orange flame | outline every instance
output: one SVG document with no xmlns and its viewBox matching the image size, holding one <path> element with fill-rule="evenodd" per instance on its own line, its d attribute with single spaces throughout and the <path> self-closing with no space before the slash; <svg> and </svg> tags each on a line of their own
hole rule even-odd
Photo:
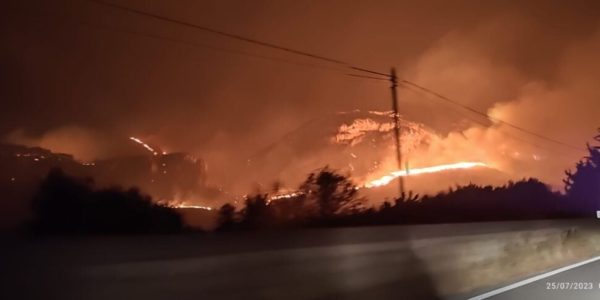
<svg viewBox="0 0 600 300">
<path fill-rule="evenodd" d="M 356 187 L 356 189 L 368 188 L 372 188 L 384 186 L 391 182 L 394 178 L 441 172 L 460 169 L 468 169 L 478 167 L 490 167 L 489 165 L 482 162 L 457 162 L 459 163 L 445 164 L 421 168 L 409 169 L 408 172 L 405 170 L 396 171 L 392 172 L 388 175 L 367 182 L 361 186 Z M 296 191 L 292 192 L 288 192 L 275 195 L 270 197 L 268 202 L 276 200 L 289 199 L 297 197 L 302 195 L 302 192 Z"/>
<path fill-rule="evenodd" d="M 154 156 L 158 155 L 158 152 L 156 151 L 151 147 L 147 144 L 145 143 L 141 140 L 135 137 L 130 137 L 129 139 L 141 145 L 149 151 L 153 153 Z"/>
<path fill-rule="evenodd" d="M 157 201 L 159 202 L 157 203 L 172 208 L 182 209 L 187 208 L 195 209 L 210 210 L 208 211 L 213 210 L 213 207 L 194 204 L 190 204 L 189 202 L 180 200 L 163 200 L 165 199 Z"/>
<path fill-rule="evenodd" d="M 457 163 L 440 165 L 428 167 L 411 169 L 409 170 L 402 170 L 391 172 L 390 174 L 374 180 L 369 181 L 363 186 L 366 188 L 370 188 L 382 186 L 386 185 L 394 179 L 400 177 L 410 176 L 424 174 L 433 173 L 451 170 L 462 169 L 467 169 L 477 167 L 490 167 L 486 164 L 481 162 L 459 162 Z"/>
<path fill-rule="evenodd" d="M 209 211 L 213 209 L 212 207 L 199 205 L 195 205 L 189 204 L 181 203 L 179 204 L 174 205 L 171 207 L 178 208 L 183 208 L 200 209 L 207 210 Z"/>
</svg>

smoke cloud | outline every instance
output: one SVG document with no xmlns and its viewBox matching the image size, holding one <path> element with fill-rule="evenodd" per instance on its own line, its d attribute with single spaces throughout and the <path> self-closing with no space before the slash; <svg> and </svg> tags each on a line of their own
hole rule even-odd
<svg viewBox="0 0 600 300">
<path fill-rule="evenodd" d="M 67 126 L 50 130 L 44 133 L 40 136 L 26 133 L 24 129 L 18 129 L 8 134 L 3 142 L 31 147 L 39 147 L 44 148 L 56 153 L 62 153 L 71 154 L 77 160 L 83 162 L 87 162 L 119 156 L 138 154 L 142 153 L 141 147 L 136 147 L 124 137 L 120 137 L 114 138 L 115 134 L 112 134 L 98 130 L 76 126 Z"/>
<path fill-rule="evenodd" d="M 315 145 L 326 145 L 341 124 L 316 126 L 310 121 L 326 119 L 340 111 L 390 110 L 388 83 L 347 77 L 337 66 L 307 59 L 108 9 L 88 2 L 57 1 L 51 4 L 40 1 L 14 1 L 0 18 L 1 60 L 6 67 L 0 70 L 0 97 L 10 103 L 0 119 L 0 134 L 9 141 L 74 154 L 80 161 L 129 154 L 127 136 L 136 135 L 164 150 L 189 152 L 207 161 L 209 182 L 244 193 L 278 179 L 291 187 L 316 167 L 328 164 L 352 172 L 339 158 L 352 152 L 350 147 L 340 154 L 332 148 L 320 149 Z M 312 2 L 300 1 L 200 1 L 173 6 L 161 1 L 124 1 L 126 5 L 234 33 L 353 62 L 366 67 L 385 71 L 396 65 L 401 78 L 423 85 L 473 108 L 526 129 L 584 149 L 600 124 L 600 85 L 600 12 L 597 1 L 485 1 L 402 3 L 398 1 L 355 2 L 341 1 Z M 427 125 L 434 135 L 427 146 L 405 152 L 411 166 L 418 167 L 460 161 L 484 161 L 502 173 L 502 178 L 537 177 L 559 188 L 564 171 L 586 154 L 524 133 L 458 108 L 406 86 L 400 89 L 400 108 L 404 119 Z M 395 166 L 393 148 L 381 150 L 381 166 L 371 172 L 385 174 Z M 436 184 L 440 190 L 454 183 L 444 181 Z M 253 54 L 237 54 L 217 49 L 231 49 Z M 165 37 L 183 42 L 168 41 L 148 35 Z M 256 155 L 263 156 L 257 168 Z"/>
<path fill-rule="evenodd" d="M 566 44 L 539 46 L 538 50 L 543 57 L 546 47 L 561 47 L 563 51 L 548 63 L 554 65 L 551 72 L 542 77 L 531 75 L 536 72 L 515 61 L 505 62 L 502 51 L 494 56 L 492 52 L 481 56 L 481 48 L 490 44 L 485 37 L 503 38 L 498 26 L 483 26 L 484 31 L 480 28 L 475 31 L 481 33 L 481 38 L 459 36 L 452 34 L 442 39 L 441 44 L 422 56 L 415 68 L 415 78 L 425 86 L 435 86 L 445 94 L 465 104 L 486 112 L 493 119 L 498 119 L 582 149 L 591 140 L 600 124 L 600 89 L 596 83 L 600 77 L 600 46 L 600 31 Z M 585 152 L 525 133 L 506 124 L 492 121 L 487 127 L 480 124 L 489 120 L 457 108 L 461 115 L 469 118 L 456 117 L 458 121 L 477 122 L 464 129 L 459 129 L 466 123 L 454 122 L 456 127 L 443 139 L 434 143 L 425 153 L 416 154 L 417 158 L 425 155 L 424 161 L 429 161 L 433 158 L 459 159 L 460 157 L 480 160 L 487 162 L 515 178 L 534 177 L 541 179 L 559 188 L 564 170 L 572 167 L 577 160 L 584 156 Z M 521 33 L 531 31 L 530 27 L 523 25 L 510 31 L 512 39 L 518 40 Z M 503 46 L 502 42 L 493 44 L 506 52 L 520 46 L 512 43 Z M 515 23 L 505 22 L 513 27 Z"/>
</svg>

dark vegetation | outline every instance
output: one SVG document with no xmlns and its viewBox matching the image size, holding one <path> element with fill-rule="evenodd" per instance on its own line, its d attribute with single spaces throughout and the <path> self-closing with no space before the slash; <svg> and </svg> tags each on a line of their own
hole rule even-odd
<svg viewBox="0 0 600 300">
<path fill-rule="evenodd" d="M 288 198 L 271 200 L 268 194 L 260 194 L 247 197 L 244 208 L 237 212 L 233 206 L 226 204 L 219 210 L 220 231 L 268 229 L 313 226 L 343 226 L 399 224 L 438 223 L 540 219 L 575 217 L 593 217 L 600 208 L 600 146 L 588 146 L 589 155 L 577 163 L 575 171 L 566 171 L 565 194 L 554 192 L 545 184 L 535 179 L 526 179 L 499 187 L 470 185 L 457 187 L 433 196 L 421 196 L 410 193 L 403 195 L 392 202 L 387 201 L 379 207 L 365 208 L 362 199 L 358 197 L 356 188 L 349 179 L 327 168 L 309 175 L 296 194 Z M 600 143 L 600 134 L 594 138 Z"/>
<path fill-rule="evenodd" d="M 88 179 L 77 179 L 66 175 L 59 169 L 52 169 L 42 183 L 32 202 L 33 207 L 34 219 L 31 225 L 34 232 L 41 234 L 132 234 L 155 233 L 174 233 L 183 230 L 183 223 L 180 215 L 171 208 L 159 205 L 152 202 L 150 197 L 142 194 L 135 188 L 124 190 L 118 187 L 103 189 L 94 189 L 92 181 Z"/>
<path fill-rule="evenodd" d="M 219 231 L 278 229 L 323 226 L 343 226 L 462 222 L 539 219 L 569 217 L 593 217 L 600 208 L 600 146 L 588 146 L 589 155 L 577 163 L 575 171 L 566 171 L 565 194 L 553 192 L 543 183 L 535 179 L 526 179 L 498 187 L 470 185 L 457 187 L 433 196 L 421 196 L 408 193 L 390 202 L 386 201 L 379 207 L 366 207 L 364 199 L 359 196 L 357 187 L 346 177 L 326 167 L 309 175 L 296 192 L 284 198 L 271 197 L 267 194 L 258 194 L 247 197 L 243 208 L 239 210 L 227 203 L 219 209 Z M 35 232 L 53 234 L 72 234 L 173 233 L 183 230 L 182 218 L 174 209 L 156 204 L 136 189 L 124 190 L 120 188 L 94 189 L 91 180 L 76 179 L 65 175 L 61 170 L 53 169 L 43 181 L 33 201 L 34 220 L 32 226 Z M 595 139 L 600 143 L 600 134 Z"/>
<path fill-rule="evenodd" d="M 578 215 L 569 209 L 569 200 L 561 194 L 551 191 L 543 182 L 533 179 L 516 182 L 512 182 L 500 187 L 467 185 L 431 196 L 420 197 L 410 193 L 391 202 L 386 201 L 378 208 L 368 208 L 361 206 L 361 199 L 338 191 L 332 192 L 328 190 L 333 183 L 323 182 L 308 193 L 304 193 L 294 197 L 269 201 L 269 197 L 266 193 L 247 197 L 244 208 L 236 213 L 233 206 L 226 204 L 219 211 L 220 230 L 247 230 L 289 228 L 312 226 L 347 226 L 370 225 L 436 223 L 540 219 L 549 218 L 574 217 Z M 327 178 L 344 177 L 327 168 L 310 176 Z M 343 209 L 342 203 L 352 203 L 351 209 Z M 318 196 L 330 193 L 330 197 L 322 198 Z M 339 207 L 334 214 L 332 207 Z M 348 188 L 355 190 L 353 186 Z"/>
<path fill-rule="evenodd" d="M 564 179 L 566 195 L 572 203 L 571 209 L 577 211 L 585 211 L 591 208 L 595 210 L 599 208 L 600 196 L 600 134 L 594 138 L 599 144 L 595 146 L 587 145 L 588 155 L 576 164 L 575 172 L 568 170 L 565 172 L 567 177 Z"/>
</svg>

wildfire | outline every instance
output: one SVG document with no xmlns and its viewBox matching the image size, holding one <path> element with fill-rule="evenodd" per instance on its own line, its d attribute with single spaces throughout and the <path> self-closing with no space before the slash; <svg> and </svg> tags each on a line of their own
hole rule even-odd
<svg viewBox="0 0 600 300">
<path fill-rule="evenodd" d="M 181 209 L 188 208 L 194 209 L 213 210 L 213 208 L 208 206 L 199 205 L 191 204 L 185 201 L 179 201 L 173 200 L 169 201 L 167 200 L 163 200 L 158 202 L 160 204 L 173 208 L 177 208 Z"/>
<path fill-rule="evenodd" d="M 157 156 L 158 154 L 158 152 L 156 151 L 151 147 L 147 144 L 145 143 L 141 140 L 135 137 L 130 137 L 129 139 L 141 145 L 149 151 L 153 153 L 154 156 Z"/>
<path fill-rule="evenodd" d="M 467 169 L 477 167 L 487 167 L 488 165 L 484 163 L 480 162 L 459 162 L 457 163 L 440 165 L 428 167 L 411 169 L 409 170 L 401 170 L 392 172 L 388 175 L 382 177 L 368 182 L 363 186 L 366 188 L 370 188 L 382 186 L 386 185 L 394 179 L 400 177 L 410 176 L 422 174 L 434 173 L 444 171 L 460 169 Z"/>
<path fill-rule="evenodd" d="M 337 133 L 333 138 L 334 143 L 347 143 L 351 145 L 354 145 L 360 142 L 362 137 L 369 132 L 383 132 L 381 133 L 390 132 L 394 128 L 394 124 L 391 122 L 384 122 L 380 123 L 370 118 L 364 118 L 360 119 L 355 119 L 350 125 L 346 124 L 342 124 L 339 128 Z"/>
<path fill-rule="evenodd" d="M 213 209 L 212 207 L 198 205 L 194 205 L 182 203 L 181 204 L 173 205 L 174 208 L 186 208 L 199 209 L 208 210 L 209 211 Z"/>
<path fill-rule="evenodd" d="M 213 210 L 213 207 L 194 204 L 190 204 L 190 201 L 186 200 L 177 200 L 178 198 L 179 197 L 175 196 L 176 199 L 162 199 L 157 201 L 158 204 L 169 207 L 179 209 L 188 209 L 186 208 L 196 209 L 209 210 L 207 211 Z"/>
<path fill-rule="evenodd" d="M 446 164 L 420 168 L 411 169 L 407 171 L 405 170 L 396 171 L 377 179 L 369 181 L 362 185 L 356 187 L 356 189 L 380 187 L 386 185 L 396 178 L 423 174 L 436 173 L 450 170 L 467 169 L 478 167 L 488 167 L 490 166 L 482 162 L 457 162 L 459 163 Z M 294 198 L 302 195 L 304 193 L 297 191 L 278 194 L 271 196 L 268 201 L 269 202 L 276 200 L 281 200 Z"/>
<path fill-rule="evenodd" d="M 287 199 L 294 198 L 302 195 L 304 193 L 300 192 L 288 192 L 290 193 L 285 193 L 271 196 L 268 200 L 269 202 L 274 200 Z"/>
<path fill-rule="evenodd" d="M 375 142 L 374 138 L 380 139 L 384 146 L 391 146 L 393 141 L 394 122 L 384 117 L 389 117 L 393 116 L 393 112 L 387 112 L 369 111 L 369 117 L 357 118 L 349 122 L 344 123 L 338 127 L 335 133 L 331 138 L 331 143 L 336 144 L 348 145 L 354 147 L 364 142 L 368 141 Z M 439 138 L 432 130 L 419 123 L 403 120 L 401 121 L 402 132 L 401 138 L 403 147 L 406 151 L 430 144 L 432 140 Z M 376 147 L 379 145 L 372 145 Z M 366 137 L 371 136 L 371 138 Z"/>
</svg>

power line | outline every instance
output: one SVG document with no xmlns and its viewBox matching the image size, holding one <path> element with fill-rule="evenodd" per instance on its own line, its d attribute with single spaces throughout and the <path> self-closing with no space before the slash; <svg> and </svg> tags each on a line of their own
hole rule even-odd
<svg viewBox="0 0 600 300">
<path fill-rule="evenodd" d="M 492 117 L 485 113 L 451 99 L 430 89 L 424 87 L 412 82 L 405 80 L 401 80 L 400 82 L 406 85 L 410 85 L 420 90 L 430 94 L 438 98 L 458 106 L 464 109 L 474 113 L 482 116 L 492 121 L 503 124 L 512 128 L 531 135 L 544 140 L 573 149 L 581 151 L 585 151 L 585 149 L 551 138 L 529 130 L 509 122 L 496 118 Z"/>
<path fill-rule="evenodd" d="M 352 66 L 348 66 L 352 69 L 355 70 L 369 73 L 383 76 L 389 79 L 389 78 L 393 77 L 389 74 L 383 73 L 366 69 L 358 67 Z"/>
<path fill-rule="evenodd" d="M 349 74 L 345 74 L 348 76 L 360 78 L 362 78 L 376 80 L 389 82 L 389 79 L 381 78 L 380 77 L 368 76 L 356 74 L 352 74 L 348 73 Z"/>
<path fill-rule="evenodd" d="M 304 67 L 314 68 L 326 70 L 344 72 L 344 69 L 331 66 L 318 65 L 314 64 L 294 61 L 281 58 L 268 56 L 245 51 L 220 47 L 207 44 L 169 37 L 164 36 L 151 33 L 107 26 L 103 24 L 96 24 L 80 21 L 77 23 L 96 29 L 141 36 L 154 39 L 162 40 L 174 43 L 184 44 L 188 46 L 200 47 L 208 50 L 228 52 L 228 53 L 242 56 L 246 56 L 294 65 Z M 356 74 L 346 73 L 345 75 L 353 77 L 377 80 L 388 82 L 390 80 L 385 78 Z"/>
<path fill-rule="evenodd" d="M 305 129 L 317 121 L 319 121 L 330 115 L 328 114 L 324 114 L 319 116 L 312 118 L 304 122 L 297 127 L 287 132 L 283 135 L 278 138 L 268 145 L 264 147 L 257 151 L 248 158 L 248 161 L 252 161 L 256 158 L 260 158 L 269 152 L 282 142 L 285 142 L 292 138 L 295 134 Z"/>
<path fill-rule="evenodd" d="M 552 152 L 561 155 L 571 157 L 567 153 L 558 149 L 546 147 L 535 142 L 527 140 L 523 138 L 519 137 L 504 130 L 500 130 L 503 134 L 515 140 L 528 144 L 537 148 Z M 487 128 L 489 125 L 488 123 L 481 120 L 473 117 L 465 112 L 460 110 L 453 106 L 449 106 L 450 110 L 475 122 Z M 404 86 L 409 90 L 416 92 L 423 92 L 422 90 L 418 90 L 409 86 Z"/>
<path fill-rule="evenodd" d="M 304 67 L 341 72 L 348 76 L 365 78 L 369 79 L 388 80 L 385 79 L 355 74 L 348 74 L 344 66 L 324 65 L 297 61 L 276 57 L 259 54 L 251 52 L 217 46 L 204 43 L 171 37 L 143 31 L 134 30 L 103 24 L 93 23 L 85 21 L 72 19 L 67 16 L 57 16 L 67 25 L 78 24 L 92 29 L 131 35 L 139 36 L 147 38 L 165 41 L 172 43 L 180 44 L 191 47 L 196 47 L 218 52 L 226 52 L 230 54 L 255 58 Z"/>
<path fill-rule="evenodd" d="M 238 40 L 303 56 L 345 66 L 351 69 L 385 77 L 385 79 L 371 76 L 366 76 L 354 74 L 347 74 L 348 76 L 380 80 L 387 80 L 391 77 L 389 74 L 355 66 L 353 64 L 340 60 L 279 45 L 273 43 L 267 42 L 230 33 L 212 28 L 195 24 L 188 22 L 136 9 L 129 7 L 107 2 L 100 0 L 87 0 L 98 4 L 122 10 L 127 12 L 181 25 Z M 485 113 L 451 99 L 434 91 L 407 80 L 400 80 L 401 83 L 412 86 L 471 112 L 475 113 L 495 122 L 503 124 L 512 128 L 544 140 L 570 148 L 581 151 L 585 151 L 584 149 L 540 134 L 503 120 L 489 116 Z"/>
<path fill-rule="evenodd" d="M 140 36 L 149 38 L 166 41 L 173 43 L 183 44 L 187 46 L 198 47 L 218 52 L 221 51 L 236 55 L 245 56 L 278 62 L 304 67 L 316 68 L 321 69 L 334 71 L 345 72 L 344 68 L 332 66 L 327 66 L 301 62 L 275 57 L 268 56 L 254 53 L 240 50 L 225 48 L 208 44 L 170 37 L 151 33 L 114 27 L 103 24 L 96 24 L 83 21 L 74 21 L 76 22 L 94 29 L 117 32 L 120 33 Z"/>
<path fill-rule="evenodd" d="M 316 54 L 294 49 L 276 44 L 255 39 L 236 34 L 230 33 L 212 28 L 191 23 L 186 21 L 182 21 L 174 18 L 168 17 L 145 11 L 100 0 L 86 0 L 94 3 L 129 12 L 135 14 L 152 18 L 159 20 L 193 28 L 214 34 L 223 36 L 245 42 L 250 43 L 291 53 L 324 61 L 331 63 L 343 65 L 349 68 L 356 70 L 385 76 L 389 77 L 389 75 L 384 73 L 371 70 L 364 68 L 354 66 L 351 63 L 340 60 Z"/>
<path fill-rule="evenodd" d="M 269 43 L 235 34 L 230 33 L 180 20 L 144 11 L 139 10 L 129 7 L 103 1 L 97 0 L 87 0 L 95 3 L 126 11 L 132 13 L 149 17 L 163 21 L 165 21 L 189 27 L 215 34 L 255 44 L 280 50 L 296 54 L 310 57 L 334 63 L 347 65 L 347 63 L 339 60 L 326 57 L 277 45 L 275 44 Z"/>
</svg>

